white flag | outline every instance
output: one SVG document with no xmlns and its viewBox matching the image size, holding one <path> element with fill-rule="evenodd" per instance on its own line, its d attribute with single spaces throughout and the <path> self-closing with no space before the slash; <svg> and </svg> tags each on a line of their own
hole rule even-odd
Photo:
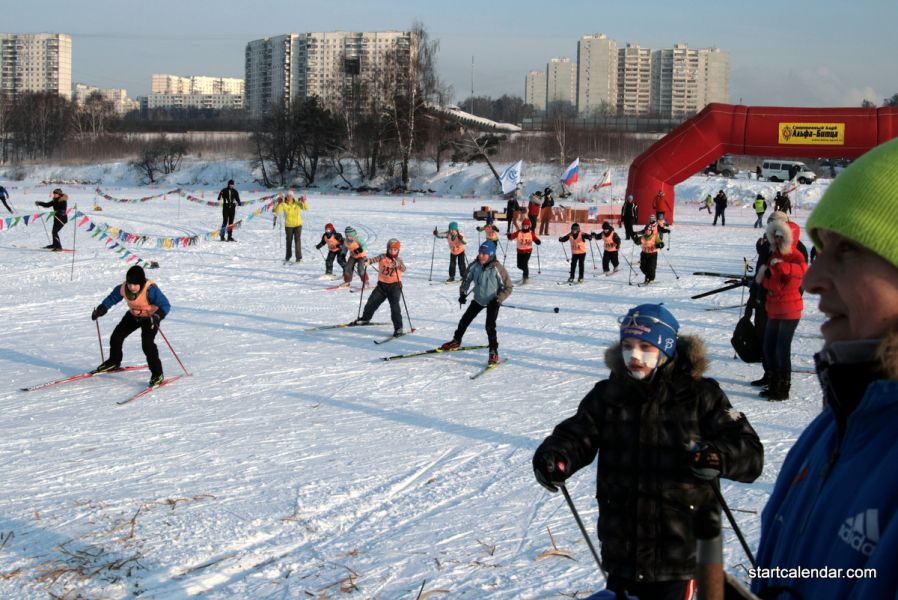
<svg viewBox="0 0 898 600">
<path fill-rule="evenodd" d="M 598 183 L 592 186 L 590 190 L 592 192 L 598 191 L 602 188 L 607 187 L 611 187 L 612 183 L 610 174 L 610 170 L 606 170 L 603 175 L 602 180 Z"/>
<path fill-rule="evenodd" d="M 520 180 L 522 164 L 523 160 L 520 160 L 506 169 L 500 177 L 502 192 L 504 194 L 514 192 Z"/>
</svg>

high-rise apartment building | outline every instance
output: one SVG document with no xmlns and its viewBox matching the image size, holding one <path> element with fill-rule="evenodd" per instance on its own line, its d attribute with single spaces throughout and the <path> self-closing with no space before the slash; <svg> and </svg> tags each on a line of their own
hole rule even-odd
<svg viewBox="0 0 898 600">
<path fill-rule="evenodd" d="M 524 99 L 525 103 L 533 106 L 543 112 L 546 108 L 546 71 L 533 70 L 528 72 L 525 81 L 525 95 Z"/>
<path fill-rule="evenodd" d="M 618 113 L 630 116 L 648 115 L 651 111 L 652 55 L 651 49 L 641 47 L 637 44 L 628 43 L 625 47 L 618 50 L 618 75 L 616 108 Z"/>
<path fill-rule="evenodd" d="M 711 102 L 728 102 L 729 70 L 729 55 L 716 48 L 690 49 L 687 44 L 680 43 L 669 49 L 656 50 L 652 52 L 652 112 L 665 117 L 683 117 L 695 114 Z"/>
<path fill-rule="evenodd" d="M 292 33 L 248 42 L 246 49 L 245 73 L 246 87 L 246 104 L 252 118 L 261 116 L 273 102 L 317 96 L 327 108 L 342 110 L 368 103 L 386 103 L 391 93 L 387 86 L 397 71 L 410 68 L 416 43 L 411 32 L 388 31 L 384 32 L 326 32 Z"/>
<path fill-rule="evenodd" d="M 618 100 L 618 52 L 617 43 L 603 34 L 582 36 L 578 42 L 577 51 L 576 104 L 579 114 L 599 112 L 615 112 Z"/>
<path fill-rule="evenodd" d="M 121 116 L 130 111 L 139 109 L 139 102 L 129 98 L 126 89 L 118 88 L 109 88 L 103 89 L 81 83 L 76 83 L 74 87 L 74 99 L 79 105 L 83 105 L 88 98 L 95 93 L 99 94 L 106 100 L 112 103 L 116 112 Z"/>
<path fill-rule="evenodd" d="M 151 94 L 182 95 L 195 94 L 208 95 L 223 94 L 244 95 L 244 80 L 237 78 L 214 77 L 208 76 L 181 76 L 165 74 L 153 74 L 151 81 Z"/>
<path fill-rule="evenodd" d="M 65 34 L 39 33 L 37 34 L 0 34 L 0 92 L 14 96 L 24 92 L 54 92 L 70 100 L 72 93 L 72 46 L 71 37 Z"/>
<path fill-rule="evenodd" d="M 566 102 L 572 105 L 576 104 L 577 76 L 577 65 L 568 58 L 552 58 L 547 65 L 546 76 L 546 97 L 547 107 L 556 102 Z"/>
</svg>

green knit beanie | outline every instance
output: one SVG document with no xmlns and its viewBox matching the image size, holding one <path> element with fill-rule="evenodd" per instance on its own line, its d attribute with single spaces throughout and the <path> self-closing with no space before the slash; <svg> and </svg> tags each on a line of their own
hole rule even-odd
<svg viewBox="0 0 898 600">
<path fill-rule="evenodd" d="M 817 233 L 817 229 L 825 229 L 839 234 L 858 243 L 898 267 L 898 237 L 895 232 L 895 225 L 898 221 L 898 139 L 894 139 L 876 147 L 862 156 L 835 178 L 808 219 L 806 227 L 815 245 L 822 250 L 822 244 Z"/>
</svg>

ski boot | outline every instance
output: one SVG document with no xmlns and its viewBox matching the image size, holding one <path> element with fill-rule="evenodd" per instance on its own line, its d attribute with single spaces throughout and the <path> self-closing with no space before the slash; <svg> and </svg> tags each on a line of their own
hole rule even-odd
<svg viewBox="0 0 898 600">
<path fill-rule="evenodd" d="M 101 363 L 94 371 L 96 373 L 103 373 L 118 370 L 120 367 L 120 363 L 114 362 L 110 359 Z"/>
<path fill-rule="evenodd" d="M 491 351 L 489 355 L 488 364 L 490 366 L 498 364 L 500 361 L 500 359 L 497 351 Z"/>
<path fill-rule="evenodd" d="M 160 385 L 164 380 L 164 375 L 161 373 L 157 375 L 152 375 L 148 383 L 148 387 L 154 387 Z"/>
<path fill-rule="evenodd" d="M 453 340 L 445 343 L 440 346 L 440 350 L 446 351 L 449 350 L 454 350 L 460 347 L 460 342 L 453 339 Z"/>
</svg>

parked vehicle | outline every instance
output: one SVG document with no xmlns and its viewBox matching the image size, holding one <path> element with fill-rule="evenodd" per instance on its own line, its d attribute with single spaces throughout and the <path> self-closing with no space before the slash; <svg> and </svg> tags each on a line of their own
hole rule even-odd
<svg viewBox="0 0 898 600">
<path fill-rule="evenodd" d="M 732 162 L 728 154 L 720 157 L 717 161 L 713 162 L 706 167 L 703 171 L 704 174 L 714 174 L 729 178 L 734 177 L 738 172 L 738 170 Z"/>
<path fill-rule="evenodd" d="M 803 162 L 775 159 L 765 159 L 762 164 L 761 169 L 761 176 L 767 180 L 773 182 L 790 180 L 797 175 L 798 182 L 804 184 L 809 184 L 815 181 L 817 177 L 816 173 L 810 170 Z"/>
</svg>

